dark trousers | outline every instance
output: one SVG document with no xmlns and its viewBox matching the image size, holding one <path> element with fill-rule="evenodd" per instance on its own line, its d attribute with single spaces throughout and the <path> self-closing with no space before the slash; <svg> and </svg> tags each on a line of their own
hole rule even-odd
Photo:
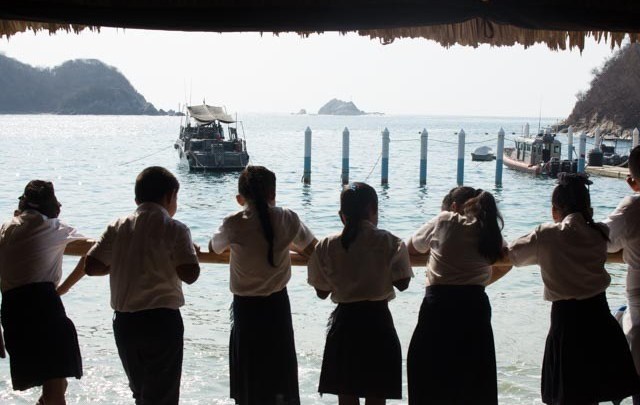
<svg viewBox="0 0 640 405">
<path fill-rule="evenodd" d="M 116 344 L 120 358 L 129 381 L 129 385 L 137 405 L 178 405 L 179 397 L 183 352 L 183 340 L 184 328 L 180 311 L 162 308 L 128 313 L 115 311 L 113 325 Z"/>
</svg>

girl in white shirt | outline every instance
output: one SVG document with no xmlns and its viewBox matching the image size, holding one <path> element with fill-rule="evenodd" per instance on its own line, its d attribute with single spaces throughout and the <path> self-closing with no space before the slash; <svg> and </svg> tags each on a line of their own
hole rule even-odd
<svg viewBox="0 0 640 405">
<path fill-rule="evenodd" d="M 384 404 L 387 399 L 401 399 L 402 362 L 400 345 L 387 302 L 395 297 L 394 286 L 401 291 L 406 289 L 413 274 L 407 249 L 402 240 L 388 232 L 377 228 L 378 216 L 378 202 L 375 190 L 364 183 L 353 183 L 341 192 L 340 217 L 345 226 L 342 232 L 321 239 L 308 264 L 308 281 L 316 290 L 319 297 L 325 299 L 330 293 L 332 301 L 338 304 L 330 318 L 323 359 L 319 388 L 319 392 L 338 395 L 340 405 L 358 404 L 360 397 L 366 398 L 366 405 Z"/>
<path fill-rule="evenodd" d="M 570 404 L 584 405 L 621 399 L 640 392 L 640 384 L 623 332 L 610 312 L 605 293 L 611 279 L 604 266 L 607 256 L 608 227 L 594 222 L 587 184 L 592 184 L 584 174 L 559 173 L 558 184 L 552 193 L 552 215 L 554 223 L 542 224 L 529 234 L 514 241 L 509 248 L 509 256 L 514 266 L 539 265 L 544 287 L 544 298 L 552 303 L 551 322 L 544 353 L 541 390 L 543 403 L 557 405 Z"/>
<path fill-rule="evenodd" d="M 231 335 L 229 352 L 230 358 L 230 395 L 238 405 L 299 405 L 299 397 L 297 365 L 290 305 L 286 287 L 291 275 L 290 249 L 309 255 L 316 242 L 314 236 L 293 211 L 275 206 L 276 188 L 275 174 L 262 166 L 248 166 L 241 174 L 239 179 L 237 201 L 244 209 L 225 218 L 222 224 L 210 241 L 209 249 L 220 255 L 230 248 L 230 287 L 233 294 Z"/>
<path fill-rule="evenodd" d="M 437 404 L 497 404 L 497 385 L 495 351 L 491 320 L 491 307 L 484 288 L 504 274 L 492 271 L 492 265 L 501 257 L 504 242 L 501 233 L 502 219 L 492 195 L 488 192 L 467 187 L 452 189 L 443 206 L 443 212 L 420 228 L 411 238 L 408 244 L 410 253 L 429 253 L 426 293 L 420 311 L 418 323 L 412 337 L 407 358 L 409 398 L 410 405 Z"/>
<path fill-rule="evenodd" d="M 62 277 L 62 260 L 65 248 L 72 241 L 85 239 L 75 229 L 59 221 L 60 205 L 55 195 L 52 182 L 33 180 L 27 184 L 14 217 L 0 227 L 0 288 L 2 292 L 1 317 L 7 351 L 10 356 L 11 377 L 14 390 L 25 390 L 42 385 L 42 395 L 37 404 L 64 404 L 67 384 L 66 377 L 80 378 L 82 374 L 81 358 L 75 326 L 67 316 L 56 289 Z"/>
</svg>

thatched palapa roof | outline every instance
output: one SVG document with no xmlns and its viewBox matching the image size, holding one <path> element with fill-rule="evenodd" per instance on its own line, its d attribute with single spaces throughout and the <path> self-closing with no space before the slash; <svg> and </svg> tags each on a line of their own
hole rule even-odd
<svg viewBox="0 0 640 405">
<path fill-rule="evenodd" d="M 552 49 L 564 49 L 568 46 L 583 49 L 586 37 L 594 37 L 618 46 L 627 34 L 636 42 L 640 37 L 640 1 L 635 0 L 291 0 L 1 0 L 0 5 L 0 36 L 8 37 L 27 30 L 55 32 L 61 30 L 77 32 L 85 28 L 113 27 L 168 30 L 226 32 L 295 32 L 304 35 L 329 31 L 354 32 L 389 43 L 398 38 L 424 38 L 434 40 L 445 46 L 457 44 L 476 46 L 482 44 L 503 45 L 544 43 Z"/>
</svg>

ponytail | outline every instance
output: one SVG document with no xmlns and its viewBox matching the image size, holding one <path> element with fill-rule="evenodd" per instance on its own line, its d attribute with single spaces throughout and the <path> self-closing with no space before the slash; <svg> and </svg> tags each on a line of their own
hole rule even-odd
<svg viewBox="0 0 640 405">
<path fill-rule="evenodd" d="M 497 207 L 495 199 L 491 193 L 478 189 L 476 192 L 476 196 L 468 200 L 465 204 L 463 210 L 466 217 L 475 219 L 479 223 L 480 231 L 478 242 L 478 249 L 481 255 L 487 259 L 492 264 L 496 262 L 502 255 L 503 241 L 501 230 L 504 224 L 503 219 Z"/>
<path fill-rule="evenodd" d="M 562 218 L 574 213 L 580 213 L 589 227 L 595 230 L 607 241 L 610 241 L 607 233 L 603 228 L 597 225 L 593 219 L 593 211 L 591 206 L 590 195 L 588 186 L 592 184 L 587 174 L 581 173 L 568 173 L 562 172 L 557 175 L 557 185 L 552 194 L 552 204 L 554 208 L 558 210 Z"/>
<path fill-rule="evenodd" d="M 344 227 L 340 238 L 341 244 L 346 251 L 350 246 L 354 242 L 359 232 L 359 227 L 362 220 L 367 218 L 371 210 L 377 212 L 378 204 L 377 194 L 373 188 L 365 183 L 357 182 L 343 188 L 340 199 L 341 206 L 340 213 L 344 223 Z"/>
<path fill-rule="evenodd" d="M 238 186 L 238 192 L 242 196 L 256 209 L 263 233 L 268 244 L 267 259 L 269 264 L 275 268 L 274 253 L 274 233 L 269 210 L 268 199 L 275 197 L 275 188 L 276 178 L 274 173 L 262 166 L 247 166 L 240 175 Z"/>
</svg>

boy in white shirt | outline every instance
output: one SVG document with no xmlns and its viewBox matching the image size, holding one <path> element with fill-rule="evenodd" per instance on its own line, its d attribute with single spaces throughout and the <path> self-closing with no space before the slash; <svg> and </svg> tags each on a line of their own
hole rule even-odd
<svg viewBox="0 0 640 405">
<path fill-rule="evenodd" d="M 178 405 L 183 353 L 183 335 L 184 329 L 179 308 L 184 304 L 182 281 L 190 285 L 197 280 L 200 271 L 196 252 L 187 226 L 172 218 L 177 210 L 178 181 L 169 171 L 161 167 L 148 167 L 137 176 L 135 187 L 135 199 L 138 206 L 134 213 L 118 219 L 108 226 L 100 239 L 88 253 L 85 270 L 88 275 L 110 275 L 111 304 L 115 312 L 113 323 L 116 345 L 137 405 Z"/>
<path fill-rule="evenodd" d="M 628 264 L 626 291 L 627 292 L 628 308 L 623 315 L 622 326 L 630 346 L 636 369 L 640 373 L 640 219 L 640 146 L 636 146 L 631 152 L 629 158 L 629 174 L 627 178 L 627 183 L 634 194 L 624 198 L 617 207 L 604 222 L 610 227 L 608 252 L 616 252 L 622 249 L 624 262 Z M 634 405 L 640 405 L 640 396 L 634 396 Z"/>
</svg>

